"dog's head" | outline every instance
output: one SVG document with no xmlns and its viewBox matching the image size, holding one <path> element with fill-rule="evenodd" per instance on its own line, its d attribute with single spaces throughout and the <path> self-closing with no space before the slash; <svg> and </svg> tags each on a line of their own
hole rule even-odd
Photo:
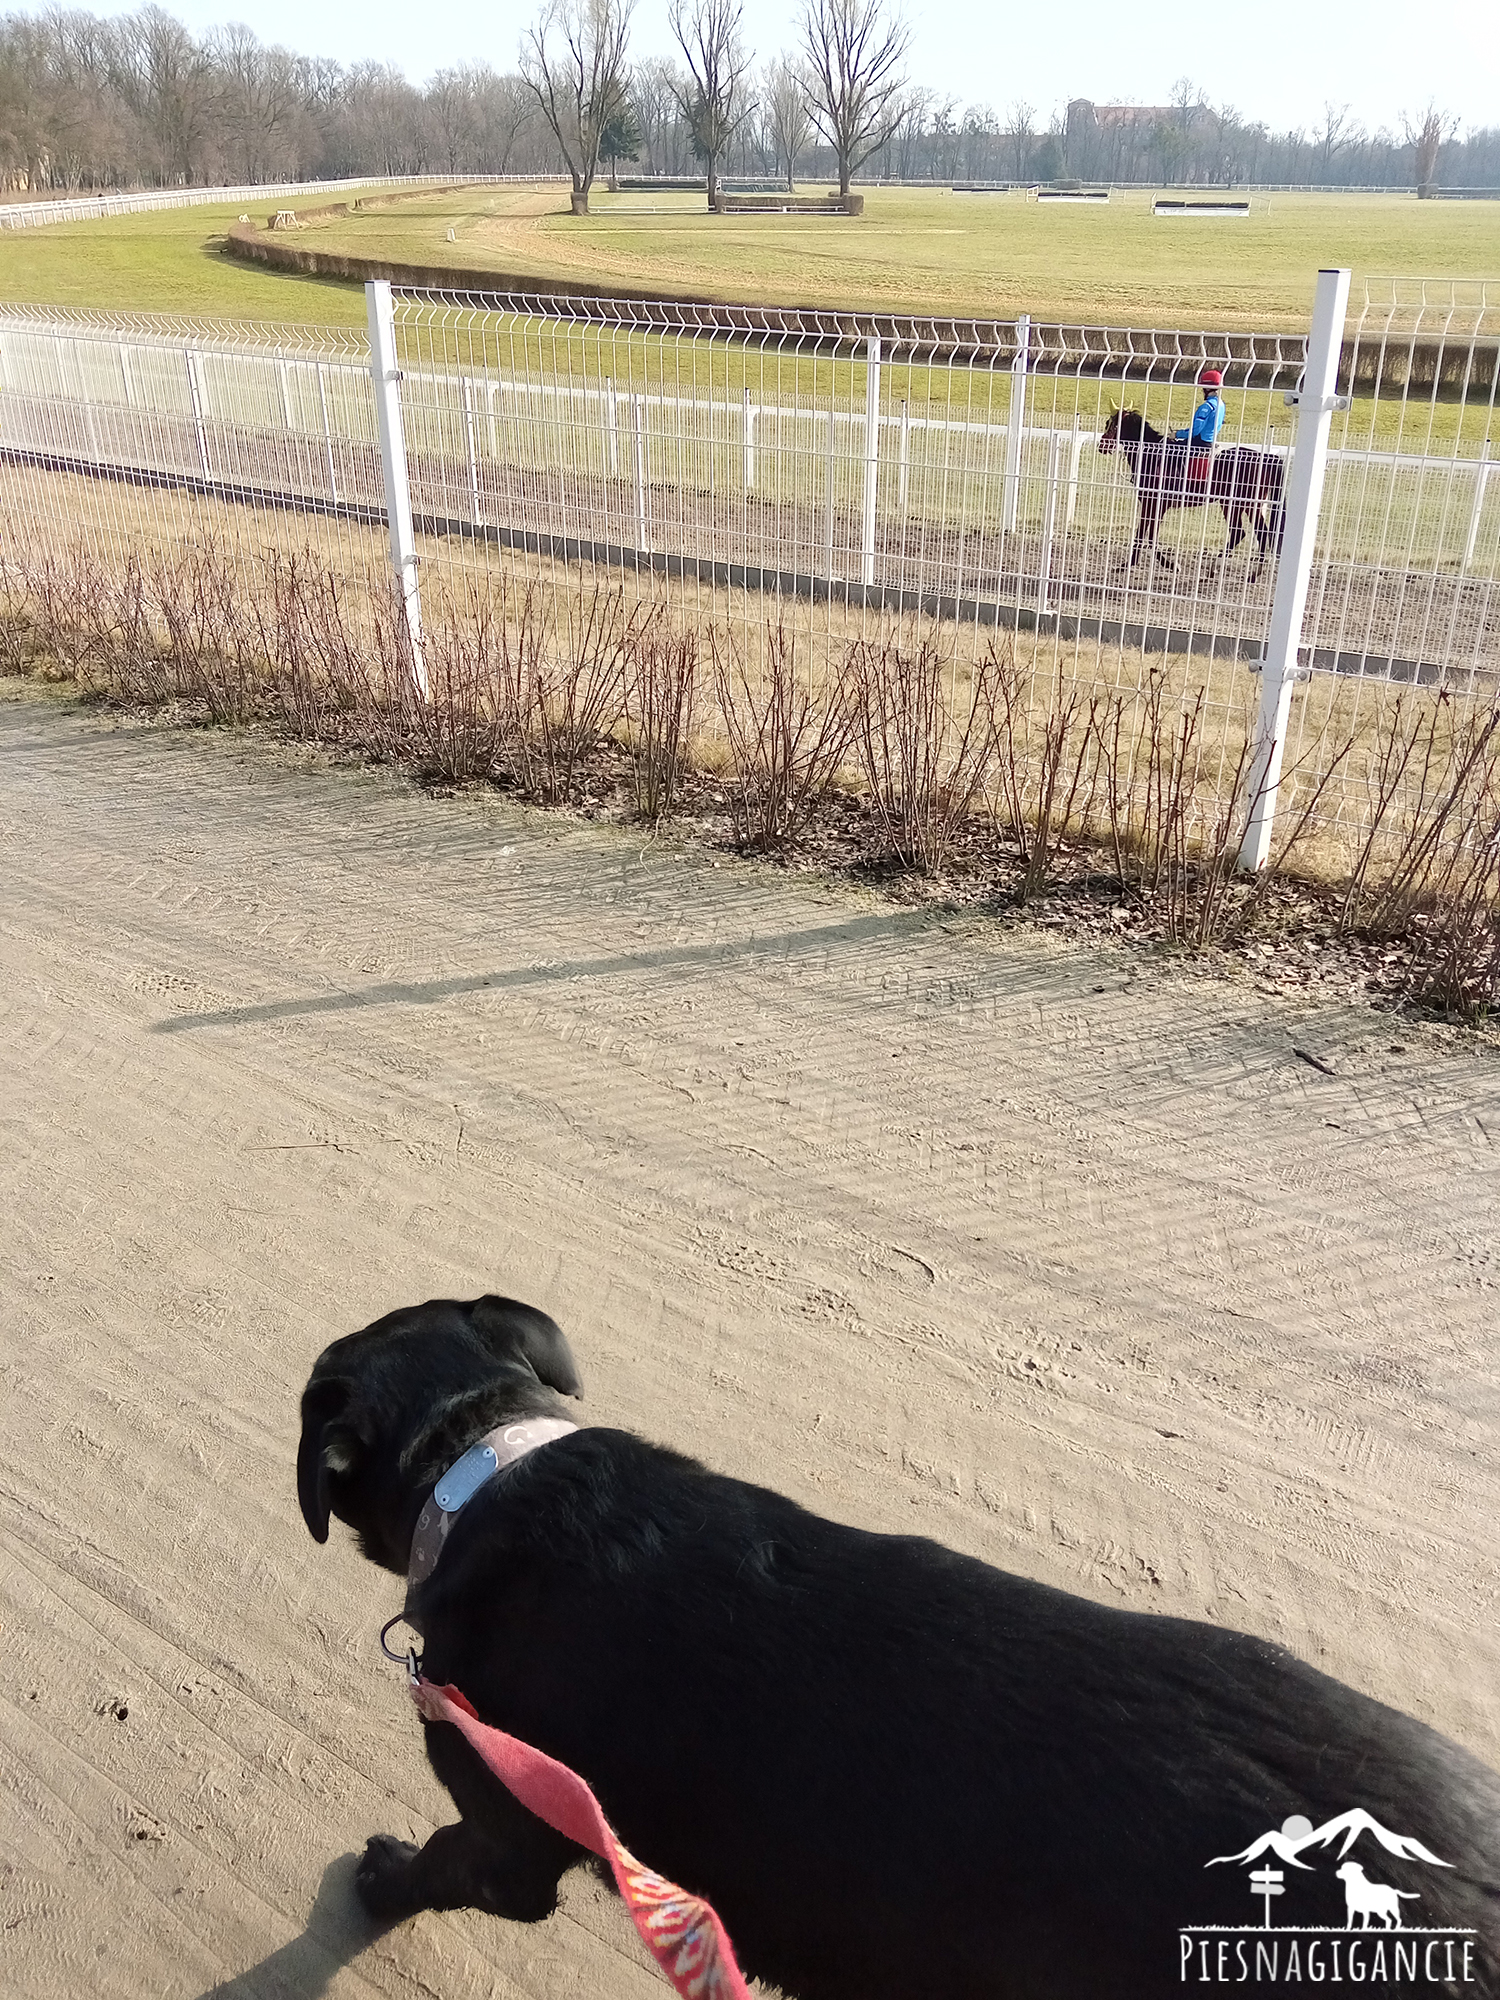
<svg viewBox="0 0 1500 2000">
<path fill-rule="evenodd" d="M 414 1499 L 488 1427 L 522 1416 L 562 1414 L 557 1397 L 581 1395 L 581 1381 L 566 1339 L 549 1315 L 513 1300 L 490 1295 L 468 1302 L 437 1300 L 395 1311 L 328 1346 L 316 1361 L 301 1401 L 302 1430 L 298 1456 L 298 1494 L 303 1516 L 315 1541 L 326 1542 L 331 1514 L 356 1529 L 366 1557 L 400 1573 L 406 1569 Z"/>
</svg>

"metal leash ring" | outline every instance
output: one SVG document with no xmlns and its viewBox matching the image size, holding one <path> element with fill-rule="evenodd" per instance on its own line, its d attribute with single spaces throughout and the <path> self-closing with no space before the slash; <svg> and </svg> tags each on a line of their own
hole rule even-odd
<svg viewBox="0 0 1500 2000">
<path fill-rule="evenodd" d="M 387 1636 L 393 1627 L 406 1621 L 404 1612 L 395 1615 L 382 1627 L 379 1636 L 380 1647 L 385 1657 L 395 1663 L 407 1667 L 411 1679 L 417 1679 L 421 1661 L 415 1648 L 410 1646 L 404 1651 L 395 1651 L 387 1644 Z"/>
</svg>

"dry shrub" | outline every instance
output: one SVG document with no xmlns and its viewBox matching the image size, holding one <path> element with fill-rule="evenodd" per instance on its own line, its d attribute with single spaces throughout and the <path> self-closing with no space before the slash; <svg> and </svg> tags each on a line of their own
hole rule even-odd
<svg viewBox="0 0 1500 2000">
<path fill-rule="evenodd" d="M 1343 926 L 1390 933 L 1404 929 L 1412 913 L 1451 889 L 1454 869 L 1463 875 L 1474 829 L 1490 819 L 1500 773 L 1500 707 L 1457 715 L 1445 688 L 1425 714 L 1403 716 L 1404 697 L 1397 697 L 1389 726 L 1369 773 L 1371 804 L 1366 833 L 1351 870 L 1340 914 Z M 1372 861 L 1379 851 L 1390 856 L 1382 878 L 1372 878 Z"/>
<path fill-rule="evenodd" d="M 428 608 L 421 649 L 429 688 L 425 697 L 418 691 L 403 608 L 395 588 L 374 603 L 370 649 L 340 664 L 372 750 L 394 761 L 414 758 L 426 779 L 454 783 L 485 779 L 509 781 L 526 797 L 553 805 L 579 795 L 590 760 L 625 722 L 629 671 L 661 623 L 650 611 L 627 611 L 622 587 L 597 587 L 581 598 L 570 620 L 548 624 L 535 591 L 527 589 L 516 602 L 475 582 L 461 597 Z M 378 676 L 368 661 L 382 662 Z"/>
<path fill-rule="evenodd" d="M 933 641 L 924 640 L 907 652 L 892 639 L 878 643 L 860 640 L 850 647 L 845 666 L 855 722 L 854 741 L 878 818 L 891 847 L 903 863 L 937 875 L 956 836 L 983 791 L 993 753 L 998 669 L 995 654 L 987 653 L 970 678 L 967 703 L 944 700 L 945 657 Z"/>
<path fill-rule="evenodd" d="M 768 628 L 765 671 L 758 684 L 752 681 L 732 641 L 713 632 L 716 692 L 731 752 L 735 781 L 731 794 L 731 814 L 740 845 L 765 851 L 790 850 L 833 787 L 850 748 L 857 721 L 847 674 L 835 674 L 822 692 L 816 694 L 797 679 L 795 641 L 780 623 Z"/>
<path fill-rule="evenodd" d="M 293 734 L 306 740 L 326 741 L 343 735 L 349 717 L 359 712 L 372 696 L 366 648 L 360 641 L 360 629 L 339 579 L 309 551 L 299 555 L 274 552 L 268 562 L 266 577 L 270 647 L 282 720 Z M 377 644 L 381 629 L 380 608 L 376 606 L 372 625 Z"/>
<path fill-rule="evenodd" d="M 1085 700 L 1075 687 L 1057 695 L 1043 719 L 1039 747 L 1030 721 L 1032 684 L 1020 674 L 1009 646 L 1002 657 L 991 642 L 996 700 L 994 715 L 997 773 L 992 814 L 998 831 L 1016 847 L 1023 867 L 1017 894 L 1023 904 L 1043 891 L 1067 837 L 1086 840 L 1091 833 L 1101 757 L 1097 726 L 1104 698 L 1098 695 Z"/>
<path fill-rule="evenodd" d="M 1411 953 L 1406 996 L 1415 1003 L 1473 1020 L 1484 1018 L 1500 1003 L 1500 826 L 1487 833 L 1485 849 L 1429 910 L 1414 912 L 1407 933 Z"/>
<path fill-rule="evenodd" d="M 98 609 L 100 594 L 113 586 L 96 559 L 81 542 L 62 552 L 20 547 L 11 562 L 15 591 L 24 601 L 32 638 L 25 650 L 31 664 L 91 688 L 97 685 L 105 670 L 98 656 Z"/>
<path fill-rule="evenodd" d="M 671 632 L 662 617 L 655 617 L 630 636 L 625 697 L 626 718 L 635 750 L 634 774 L 637 809 L 647 822 L 656 826 L 670 813 L 686 760 L 692 724 L 697 674 L 698 642 L 696 632 Z"/>
<path fill-rule="evenodd" d="M 250 720 L 261 708 L 272 678 L 266 634 L 254 595 L 243 593 L 236 570 L 212 543 L 186 548 L 174 560 L 163 557 L 152 563 L 148 579 L 155 612 L 166 632 L 166 649 L 181 697 L 202 702 L 214 722 L 237 724 Z"/>
<path fill-rule="evenodd" d="M 1405 940 L 1409 950 L 1408 998 L 1473 1020 L 1500 1002 L 1500 708 L 1457 712 L 1448 691 L 1442 690 L 1426 713 L 1404 714 L 1405 698 L 1399 696 L 1369 774 L 1370 812 L 1367 829 L 1351 871 L 1340 914 L 1341 927 Z"/>
<path fill-rule="evenodd" d="M 574 618 L 553 635 L 552 648 L 529 603 L 521 628 L 530 637 L 515 650 L 507 693 L 514 704 L 514 742 L 519 780 L 528 794 L 544 802 L 561 802 L 575 796 L 585 763 L 625 722 L 627 666 L 643 629 L 656 614 L 640 606 L 627 611 L 623 586 L 596 586 L 581 598 Z"/>
<path fill-rule="evenodd" d="M 139 705 L 184 697 L 226 723 L 270 712 L 301 737 L 350 741 L 444 781 L 506 780 L 543 803 L 576 797 L 600 751 L 623 729 L 634 751 L 636 807 L 653 825 L 672 810 L 688 760 L 703 634 L 668 623 L 663 605 L 629 607 L 623 584 L 582 589 L 570 603 L 528 589 L 517 600 L 477 582 L 458 598 L 429 597 L 424 657 L 430 693 L 420 698 L 399 591 L 342 582 L 315 553 L 272 551 L 255 563 L 209 541 L 106 563 L 83 541 L 61 551 L 14 542 L 0 553 L 0 667 L 57 673 Z M 1264 909 L 1268 884 L 1289 871 L 1354 740 L 1339 745 L 1296 810 L 1283 809 L 1270 865 L 1250 880 L 1237 873 L 1238 843 L 1249 808 L 1249 729 L 1225 751 L 1208 723 L 1207 689 L 1172 694 L 1159 668 L 1137 689 L 1107 693 L 1040 685 L 1017 670 L 1011 647 L 993 644 L 967 681 L 931 639 L 908 648 L 892 636 L 851 644 L 822 689 L 799 678 L 795 643 L 780 624 L 769 630 L 764 671 L 753 680 L 730 640 L 711 630 L 715 683 L 731 760 L 730 808 L 741 845 L 784 852 L 802 838 L 849 760 L 861 766 L 873 816 L 901 862 L 935 875 L 983 798 L 995 827 L 1021 857 L 1021 901 L 1045 889 L 1068 841 L 1102 841 L 1120 884 L 1150 905 L 1167 935 L 1191 948 L 1243 933 Z M 1500 706 L 1471 713 L 1442 693 L 1399 696 L 1376 741 L 1363 834 L 1341 895 L 1340 927 L 1406 943 L 1411 1000 L 1473 1018 L 1500 1003 Z"/>
</svg>

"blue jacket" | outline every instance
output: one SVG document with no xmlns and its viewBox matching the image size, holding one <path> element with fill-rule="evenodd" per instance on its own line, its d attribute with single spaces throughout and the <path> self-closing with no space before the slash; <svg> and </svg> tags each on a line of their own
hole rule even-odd
<svg viewBox="0 0 1500 2000">
<path fill-rule="evenodd" d="M 1215 444 L 1224 421 L 1225 409 L 1221 394 L 1210 391 L 1196 411 L 1190 428 L 1177 431 L 1174 435 L 1177 441 L 1190 440 L 1193 444 L 1208 448 Z"/>
</svg>

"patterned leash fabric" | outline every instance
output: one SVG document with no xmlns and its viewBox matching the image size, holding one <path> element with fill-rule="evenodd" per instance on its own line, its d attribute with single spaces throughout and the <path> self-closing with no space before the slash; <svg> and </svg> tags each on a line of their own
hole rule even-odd
<svg viewBox="0 0 1500 2000">
<path fill-rule="evenodd" d="M 686 2000 L 753 2000 L 722 1923 L 711 1905 L 639 1863 L 619 1841 L 587 1783 L 570 1768 L 516 1738 L 479 1720 L 467 1698 L 456 1688 L 412 1677 L 408 1685 L 418 1709 L 428 1721 L 445 1721 L 458 1728 L 485 1763 L 527 1809 L 573 1841 L 609 1862 L 617 1885 L 639 1933 L 675 1989 Z"/>
</svg>

